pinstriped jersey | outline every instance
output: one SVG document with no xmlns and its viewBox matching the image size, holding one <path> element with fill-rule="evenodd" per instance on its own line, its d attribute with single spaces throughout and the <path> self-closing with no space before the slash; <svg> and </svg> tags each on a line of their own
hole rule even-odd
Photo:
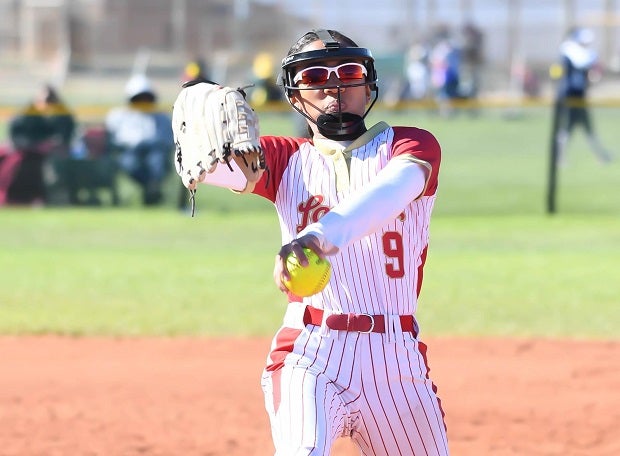
<svg viewBox="0 0 620 456">
<path fill-rule="evenodd" d="M 343 248 L 335 255 L 329 257 L 332 267 L 332 277 L 327 287 L 320 293 L 303 299 L 304 304 L 327 310 L 331 313 L 415 314 L 421 286 L 429 236 L 429 224 L 437 188 L 437 179 L 441 157 L 440 145 L 429 131 L 413 127 L 392 127 L 380 122 L 343 150 L 326 150 L 307 139 L 269 136 L 261 137 L 261 144 L 265 152 L 269 173 L 265 173 L 252 191 L 274 202 L 282 230 L 282 244 L 290 242 L 305 226 L 318 220 L 334 206 L 363 189 L 392 158 L 406 153 L 431 170 L 422 196 L 408 204 L 396 218 L 387 222 L 379 230 Z M 289 295 L 289 301 L 303 301 L 300 297 Z"/>
</svg>

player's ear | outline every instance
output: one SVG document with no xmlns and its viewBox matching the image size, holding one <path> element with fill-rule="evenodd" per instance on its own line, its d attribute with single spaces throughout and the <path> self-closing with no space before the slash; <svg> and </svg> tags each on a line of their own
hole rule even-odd
<svg viewBox="0 0 620 456">
<path fill-rule="evenodd" d="M 370 102 L 371 98 L 371 91 L 369 86 L 365 86 L 367 102 Z"/>
</svg>

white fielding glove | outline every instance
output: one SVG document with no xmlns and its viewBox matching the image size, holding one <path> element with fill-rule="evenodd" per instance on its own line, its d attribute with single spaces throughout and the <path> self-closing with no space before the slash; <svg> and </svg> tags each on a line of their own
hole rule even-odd
<svg viewBox="0 0 620 456">
<path fill-rule="evenodd" d="M 176 145 L 175 160 L 175 168 L 184 185 L 191 190 L 195 189 L 198 182 L 204 180 L 206 174 L 214 171 L 218 163 L 224 163 L 233 171 L 229 162 L 233 158 L 249 182 L 256 182 L 265 168 L 264 154 L 260 146 L 258 117 L 246 101 L 244 92 L 240 89 L 225 87 L 206 81 L 193 81 L 184 85 L 174 104 L 172 116 L 172 126 Z"/>
</svg>

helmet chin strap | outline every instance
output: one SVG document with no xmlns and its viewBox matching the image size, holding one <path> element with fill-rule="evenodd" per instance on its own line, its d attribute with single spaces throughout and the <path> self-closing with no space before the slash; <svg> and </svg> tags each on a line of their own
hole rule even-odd
<svg viewBox="0 0 620 456">
<path fill-rule="evenodd" d="M 344 112 L 337 115 L 333 114 L 323 114 L 319 115 L 315 123 L 320 133 L 327 138 L 334 140 L 353 140 L 359 137 L 367 130 L 365 126 L 364 119 L 360 116 L 352 113 Z"/>
</svg>

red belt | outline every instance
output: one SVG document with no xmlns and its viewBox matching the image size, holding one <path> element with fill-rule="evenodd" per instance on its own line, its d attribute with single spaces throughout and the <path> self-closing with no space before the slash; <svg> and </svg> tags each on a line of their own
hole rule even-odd
<svg viewBox="0 0 620 456">
<path fill-rule="evenodd" d="M 325 322 L 330 329 L 364 333 L 385 333 L 385 319 L 384 315 L 357 314 L 350 313 L 348 314 L 333 314 L 328 316 Z M 304 325 L 310 324 L 316 326 L 321 326 L 323 322 L 323 310 L 310 306 L 306 306 L 303 319 Z M 402 332 L 411 332 L 415 338 L 417 335 L 417 324 L 415 318 L 411 315 L 404 315 L 399 316 Z"/>
</svg>

